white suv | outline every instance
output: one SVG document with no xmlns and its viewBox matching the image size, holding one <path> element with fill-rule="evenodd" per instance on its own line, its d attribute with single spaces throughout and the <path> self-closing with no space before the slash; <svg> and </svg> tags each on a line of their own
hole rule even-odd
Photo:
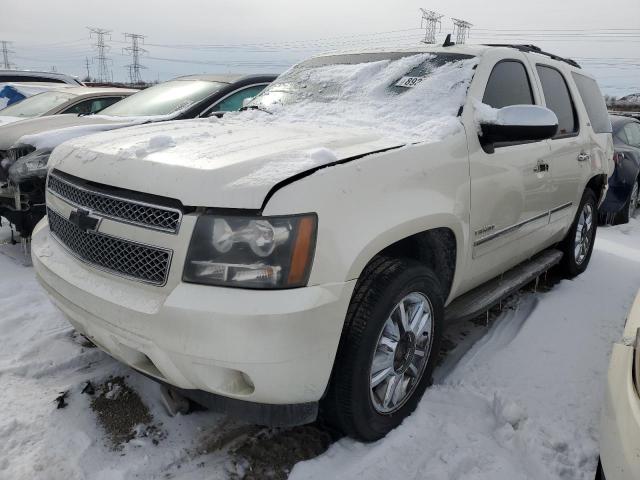
<svg viewBox="0 0 640 480">
<path fill-rule="evenodd" d="M 372 441 L 386 434 L 413 410 L 430 381 L 445 324 L 477 315 L 558 262 L 569 277 L 583 272 L 589 262 L 596 230 L 596 215 L 612 166 L 611 126 L 597 83 L 574 63 L 527 46 L 421 46 L 409 49 L 363 51 L 310 58 L 282 75 L 241 112 L 214 119 L 143 126 L 89 136 L 60 145 L 51 155 L 47 195 L 48 216 L 37 226 L 32 239 L 33 262 L 40 281 L 76 329 L 119 360 L 201 402 L 263 424 L 297 424 L 312 421 L 319 413 L 350 436 Z"/>
</svg>

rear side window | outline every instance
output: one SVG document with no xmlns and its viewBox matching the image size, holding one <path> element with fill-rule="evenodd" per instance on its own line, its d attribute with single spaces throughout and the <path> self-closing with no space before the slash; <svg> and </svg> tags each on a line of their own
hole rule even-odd
<svg viewBox="0 0 640 480">
<path fill-rule="evenodd" d="M 626 138 L 626 143 L 632 146 L 636 147 L 640 147 L 640 124 L 636 123 L 629 123 L 624 127 L 624 131 Z"/>
<path fill-rule="evenodd" d="M 520 62 L 515 60 L 508 60 L 497 63 L 494 67 L 489 78 L 482 102 L 494 108 L 500 108 L 512 105 L 529 105 L 534 103 L 530 80 L 524 65 Z"/>
<path fill-rule="evenodd" d="M 91 99 L 83 101 L 75 105 L 70 107 L 62 113 L 89 114 L 94 114 L 99 112 L 105 108 L 117 102 L 124 97 L 105 97 L 98 99 Z"/>
<path fill-rule="evenodd" d="M 577 85 L 581 97 L 586 109 L 592 127 L 595 133 L 612 133 L 612 126 L 608 114 L 606 105 L 596 81 L 590 78 L 572 71 L 573 77 Z"/>
<path fill-rule="evenodd" d="M 558 131 L 555 137 L 560 137 L 573 134 L 578 131 L 578 126 L 577 115 L 575 109 L 566 81 L 560 71 L 552 67 L 541 65 L 537 65 L 537 71 L 540 78 L 547 107 L 555 113 L 558 119 Z"/>
</svg>

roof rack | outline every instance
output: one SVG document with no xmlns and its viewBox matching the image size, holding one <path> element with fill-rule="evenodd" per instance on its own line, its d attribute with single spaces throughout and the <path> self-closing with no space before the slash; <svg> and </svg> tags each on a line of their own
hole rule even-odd
<svg viewBox="0 0 640 480">
<path fill-rule="evenodd" d="M 575 61 L 571 59 L 561 57 L 544 51 L 538 47 L 534 45 L 528 44 L 485 44 L 486 46 L 497 47 L 504 47 L 513 48 L 523 52 L 532 53 L 537 53 L 548 57 L 554 60 L 561 61 L 566 63 L 577 68 L 581 68 L 581 66 Z"/>
</svg>

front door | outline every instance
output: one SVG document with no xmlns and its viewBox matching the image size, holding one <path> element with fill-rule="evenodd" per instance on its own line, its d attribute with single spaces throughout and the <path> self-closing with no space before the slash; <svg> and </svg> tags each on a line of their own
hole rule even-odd
<svg viewBox="0 0 640 480">
<path fill-rule="evenodd" d="M 470 233 L 472 248 L 470 287 L 477 285 L 497 275 L 532 255 L 537 247 L 543 243 L 548 235 L 547 231 L 551 184 L 547 160 L 550 152 L 548 141 L 526 142 L 518 144 L 497 144 L 490 148 L 483 147 L 476 131 L 467 132 L 470 151 L 471 200 Z M 487 81 L 482 102 L 496 109 L 512 105 L 540 104 L 539 96 L 532 81 L 533 75 L 525 58 L 514 54 L 514 58 L 500 60 L 493 67 Z"/>
</svg>

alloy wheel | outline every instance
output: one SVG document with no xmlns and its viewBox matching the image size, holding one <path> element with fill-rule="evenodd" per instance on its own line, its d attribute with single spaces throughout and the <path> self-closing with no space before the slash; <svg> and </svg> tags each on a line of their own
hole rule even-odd
<svg viewBox="0 0 640 480">
<path fill-rule="evenodd" d="M 370 373 L 370 393 L 373 406 L 380 413 L 389 414 L 399 410 L 411 396 L 421 379 L 431 353 L 434 326 L 432 305 L 426 296 L 419 292 L 411 292 L 395 305 L 384 324 L 371 360 Z"/>
<path fill-rule="evenodd" d="M 589 253 L 594 231 L 594 223 L 593 208 L 590 203 L 585 203 L 579 217 L 575 235 L 574 248 L 574 257 L 577 265 L 581 265 L 585 260 Z"/>
</svg>

